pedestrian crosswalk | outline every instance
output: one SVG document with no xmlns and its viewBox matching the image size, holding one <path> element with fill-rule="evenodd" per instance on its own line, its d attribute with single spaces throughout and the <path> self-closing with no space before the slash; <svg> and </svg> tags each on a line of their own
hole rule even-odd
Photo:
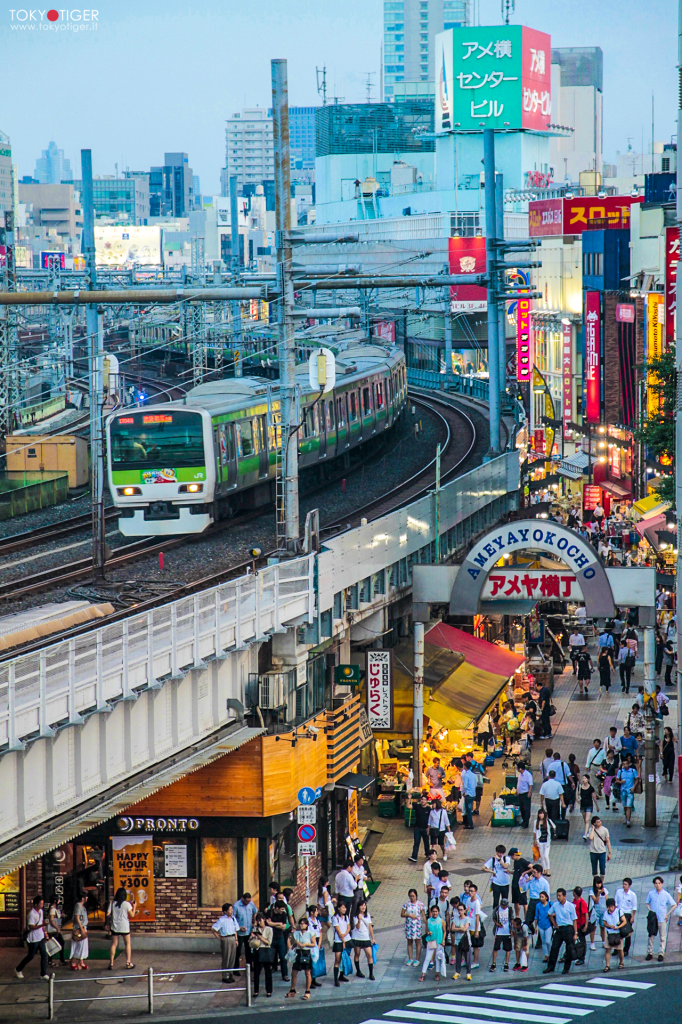
<svg viewBox="0 0 682 1024">
<path fill-rule="evenodd" d="M 385 1012 L 381 1018 L 369 1018 L 361 1024 L 572 1024 L 593 1013 L 611 1006 L 619 1009 L 623 1000 L 641 995 L 655 984 L 602 976 L 573 982 L 552 982 L 530 989 L 514 986 L 502 986 L 480 991 L 456 991 L 436 995 L 426 991 L 423 998 Z"/>
</svg>

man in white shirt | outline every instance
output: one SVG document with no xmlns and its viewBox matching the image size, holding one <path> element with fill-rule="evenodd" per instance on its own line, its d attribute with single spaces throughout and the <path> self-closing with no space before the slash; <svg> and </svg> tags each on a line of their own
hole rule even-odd
<svg viewBox="0 0 682 1024">
<path fill-rule="evenodd" d="M 467 908 L 467 913 L 470 923 L 470 939 L 473 949 L 473 961 L 472 968 L 480 968 L 479 959 L 481 945 L 480 932 L 480 927 L 485 915 L 483 914 L 481 900 L 478 893 L 478 888 L 473 882 L 469 882 L 469 894 Z"/>
<path fill-rule="evenodd" d="M 577 654 L 582 650 L 585 645 L 585 640 L 583 634 L 577 627 L 575 627 L 569 637 L 569 645 L 570 655 L 573 667 L 573 675 L 575 675 L 577 670 Z"/>
<path fill-rule="evenodd" d="M 423 866 L 423 872 L 424 890 L 427 894 L 428 892 L 429 879 L 432 872 L 432 868 L 435 866 L 439 866 L 437 859 L 437 853 L 435 849 L 431 849 L 428 857 Z"/>
<path fill-rule="evenodd" d="M 17 978 L 23 979 L 23 969 L 38 953 L 40 956 L 40 975 L 42 980 L 49 980 L 48 971 L 46 945 L 46 931 L 44 925 L 43 909 L 44 905 L 43 897 L 39 895 L 33 898 L 32 908 L 29 912 L 27 920 L 28 932 L 27 936 L 28 952 L 15 969 L 15 974 Z"/>
<path fill-rule="evenodd" d="M 664 888 L 664 880 L 660 875 L 653 878 L 654 887 L 647 895 L 646 904 L 648 911 L 655 913 L 658 921 L 659 948 L 658 961 L 663 962 L 665 953 L 667 940 L 668 917 L 675 903 L 671 895 Z M 653 959 L 654 935 L 648 935 L 647 952 L 645 959 L 649 961 Z"/>
<path fill-rule="evenodd" d="M 542 760 L 541 765 L 542 778 L 543 782 L 547 780 L 549 771 L 553 764 L 554 757 L 552 748 L 547 748 L 545 751 L 545 758 Z"/>
<path fill-rule="evenodd" d="M 621 745 L 617 733 L 618 731 L 616 725 L 609 728 L 609 733 L 605 738 L 602 745 L 606 754 L 610 748 L 614 751 L 614 754 L 619 755 L 621 751 Z"/>
<path fill-rule="evenodd" d="M 622 886 L 616 890 L 615 895 L 616 906 L 620 914 L 625 916 L 630 924 L 634 927 L 638 904 L 636 895 L 632 889 L 632 881 L 630 877 L 625 877 L 622 882 Z M 625 937 L 624 946 L 624 956 L 628 956 L 632 938 L 632 934 Z"/>
<path fill-rule="evenodd" d="M 559 752 L 555 751 L 552 767 L 556 775 L 557 780 L 562 784 L 564 797 L 564 801 L 560 806 L 560 816 L 561 820 L 565 820 L 567 807 L 573 803 L 575 799 L 574 792 L 574 782 L 570 767 L 566 762 L 563 762 Z"/>
<path fill-rule="evenodd" d="M 521 827 L 528 828 L 530 819 L 532 796 L 533 777 L 523 761 L 517 763 L 517 794 L 519 798 L 519 806 L 521 813 Z"/>
<path fill-rule="evenodd" d="M 565 943 L 566 948 L 565 952 L 563 974 L 569 973 L 572 960 L 576 959 L 575 952 L 575 941 L 577 937 L 577 912 L 574 904 L 567 900 L 566 890 L 560 887 L 557 891 L 557 900 L 551 904 L 549 917 L 554 930 L 547 967 L 543 970 L 543 974 L 553 973 L 554 971 L 561 945 Z"/>
<path fill-rule="evenodd" d="M 222 907 L 222 915 L 214 924 L 211 930 L 220 942 L 221 956 L 221 964 L 223 972 L 222 979 L 223 983 L 234 983 L 235 979 L 232 970 L 236 964 L 237 939 L 239 924 L 233 913 L 232 903 L 225 903 Z"/>
<path fill-rule="evenodd" d="M 352 872 L 352 861 L 347 861 L 344 865 L 343 869 L 337 872 L 335 879 L 335 892 L 337 896 L 343 897 L 347 907 L 351 907 L 351 902 L 356 890 L 356 881 Z"/>
<path fill-rule="evenodd" d="M 565 809 L 564 789 L 563 785 L 557 780 L 555 771 L 550 769 L 548 780 L 544 782 L 540 789 L 541 804 L 545 807 L 548 817 L 555 823 L 560 820 L 560 816 L 562 805 Z"/>
<path fill-rule="evenodd" d="M 606 755 L 599 739 L 595 738 L 593 742 L 593 746 L 588 753 L 586 764 L 586 770 L 590 777 L 591 783 L 597 793 L 599 793 L 601 784 L 597 774 L 598 769 L 602 764 Z"/>
<path fill-rule="evenodd" d="M 495 855 L 484 864 L 483 870 L 492 875 L 491 885 L 493 896 L 493 909 L 497 907 L 502 896 L 509 897 L 509 888 L 513 866 L 512 860 L 506 854 L 506 847 L 500 844 L 496 848 Z"/>
</svg>

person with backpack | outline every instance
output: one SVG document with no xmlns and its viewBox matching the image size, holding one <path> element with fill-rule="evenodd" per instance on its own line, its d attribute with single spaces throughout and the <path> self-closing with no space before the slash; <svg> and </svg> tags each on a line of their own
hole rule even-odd
<svg viewBox="0 0 682 1024">
<path fill-rule="evenodd" d="M 606 935 L 605 952 L 605 962 L 604 973 L 608 973 L 610 969 L 610 961 L 612 952 L 617 952 L 619 959 L 619 969 L 624 969 L 623 937 L 620 930 L 627 924 L 625 915 L 617 908 L 615 898 L 609 898 L 606 902 L 606 910 L 604 916 L 604 926 Z"/>
<path fill-rule="evenodd" d="M 580 695 L 584 694 L 589 697 L 589 685 L 592 673 L 594 669 L 591 657 L 585 645 L 577 655 L 577 675 Z"/>
<path fill-rule="evenodd" d="M 521 917 L 512 918 L 512 933 L 516 962 L 513 971 L 524 972 L 528 972 L 528 961 L 531 944 L 531 934 L 529 926 L 523 921 Z"/>
<path fill-rule="evenodd" d="M 590 849 L 591 867 L 593 876 L 599 872 L 603 877 L 606 869 L 606 862 L 611 860 L 612 854 L 609 831 L 602 823 L 599 817 L 595 816 L 592 820 L 588 835 L 588 839 L 590 842 Z"/>
<path fill-rule="evenodd" d="M 619 649 L 617 660 L 621 684 L 621 689 L 623 693 L 630 693 L 631 677 L 632 671 L 635 665 L 636 657 L 632 650 L 624 643 Z"/>
<path fill-rule="evenodd" d="M 506 854 L 506 846 L 499 844 L 496 848 L 495 855 L 484 864 L 482 870 L 492 875 L 491 886 L 493 897 L 493 908 L 496 909 L 502 898 L 508 898 L 513 864 L 511 859 Z"/>
<path fill-rule="evenodd" d="M 509 963 L 512 946 L 511 927 L 511 914 L 507 897 L 502 896 L 498 905 L 493 912 L 493 923 L 495 935 L 492 961 L 488 971 L 494 972 L 496 968 L 497 954 L 500 949 L 504 950 L 505 955 L 504 972 L 509 972 Z"/>
<path fill-rule="evenodd" d="M 472 947 L 470 939 L 470 932 L 471 922 L 467 913 L 467 908 L 461 902 L 457 907 L 451 922 L 451 952 L 454 951 L 454 963 L 455 969 L 454 980 L 459 979 L 463 959 L 466 967 L 466 977 L 467 981 L 472 981 Z"/>
</svg>

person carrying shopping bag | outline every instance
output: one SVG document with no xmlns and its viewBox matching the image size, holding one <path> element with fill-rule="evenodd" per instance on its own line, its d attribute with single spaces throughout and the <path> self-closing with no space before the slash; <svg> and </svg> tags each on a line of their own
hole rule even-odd
<svg viewBox="0 0 682 1024">
<path fill-rule="evenodd" d="M 438 906 L 434 905 L 430 909 L 427 920 L 426 943 L 426 950 L 419 981 L 424 982 L 427 970 L 432 959 L 435 963 L 435 980 L 439 982 L 441 973 L 446 976 L 444 945 L 445 934 L 443 921 L 439 914 Z"/>
<path fill-rule="evenodd" d="M 554 822 L 549 818 L 547 813 L 544 809 L 540 809 L 537 814 L 534 829 L 534 840 L 538 850 L 539 856 L 539 860 L 542 866 L 545 877 L 551 877 L 550 866 L 550 852 L 552 836 L 554 832 L 555 828 Z"/>
</svg>

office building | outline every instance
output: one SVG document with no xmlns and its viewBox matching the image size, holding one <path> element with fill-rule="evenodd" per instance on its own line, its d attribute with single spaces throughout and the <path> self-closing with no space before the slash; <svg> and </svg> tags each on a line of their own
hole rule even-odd
<svg viewBox="0 0 682 1024">
<path fill-rule="evenodd" d="M 194 207 L 194 191 L 192 170 L 188 164 L 188 157 L 187 153 L 165 153 L 163 166 L 151 167 L 149 183 L 150 203 L 150 217 L 186 217 Z"/>
<path fill-rule="evenodd" d="M 289 111 L 290 141 L 290 149 L 296 169 L 309 170 L 314 168 L 316 152 L 315 117 L 316 106 L 291 107 Z"/>
<path fill-rule="evenodd" d="M 32 207 L 33 225 L 38 228 L 52 229 L 56 236 L 63 241 L 74 238 L 82 228 L 83 221 L 80 197 L 74 183 L 49 184 L 19 183 L 19 202 Z"/>
<path fill-rule="evenodd" d="M 384 98 L 389 102 L 403 97 L 434 96 L 435 70 L 434 43 L 435 35 L 446 29 L 469 25 L 470 0 L 384 0 L 383 85 Z"/>
<path fill-rule="evenodd" d="M 271 112 L 264 108 L 243 108 L 227 120 L 226 135 L 226 178 L 229 194 L 229 178 L 236 173 L 240 188 L 249 183 L 260 183 L 265 180 L 274 180 L 274 157 L 273 124 Z"/>
<path fill-rule="evenodd" d="M 35 180 L 41 184 L 58 184 L 73 181 L 73 174 L 69 160 L 64 157 L 64 150 L 58 148 L 54 141 L 50 141 L 47 149 L 42 151 L 42 156 L 37 159 L 34 175 Z"/>
<path fill-rule="evenodd" d="M 568 137 L 552 137 L 550 141 L 550 164 L 554 169 L 554 180 L 578 182 L 580 173 L 591 170 L 602 173 L 603 123 L 603 53 L 600 47 L 551 48 L 551 62 L 552 122 L 573 129 Z"/>
<path fill-rule="evenodd" d="M 96 219 L 106 219 L 119 224 L 142 225 L 147 224 L 149 213 L 149 173 L 128 172 L 125 177 L 119 178 L 109 175 L 93 177 L 93 200 Z M 73 182 L 76 191 L 82 195 L 82 180 L 77 180 Z"/>
<path fill-rule="evenodd" d="M 0 212 L 13 209 L 13 184 L 12 161 L 11 143 L 9 137 L 4 132 L 0 131 Z"/>
</svg>

